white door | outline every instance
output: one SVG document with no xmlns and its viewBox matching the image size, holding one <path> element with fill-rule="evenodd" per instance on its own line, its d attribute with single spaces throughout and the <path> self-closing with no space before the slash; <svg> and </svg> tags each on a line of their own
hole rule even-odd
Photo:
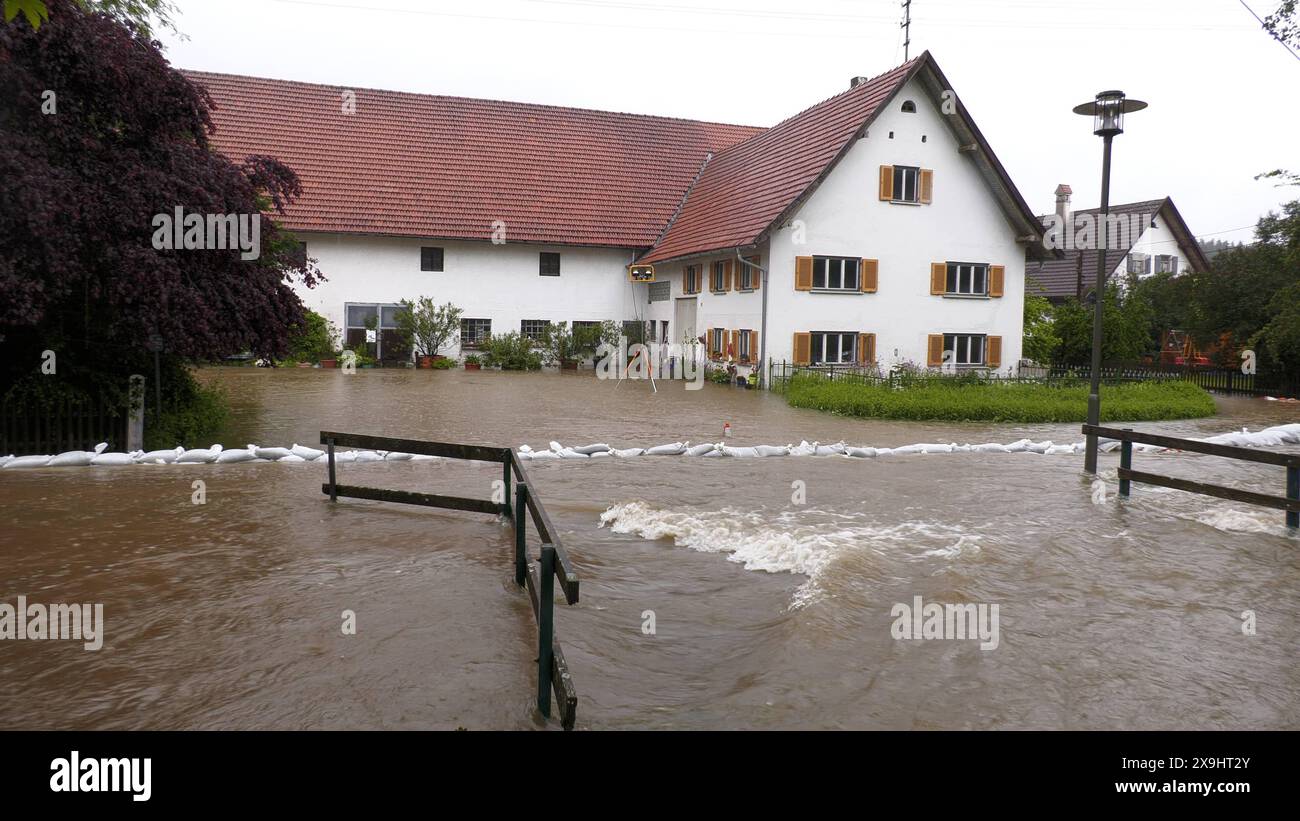
<svg viewBox="0 0 1300 821">
<path fill-rule="evenodd" d="M 698 336 L 696 328 L 697 306 L 697 297 L 678 298 L 675 305 L 674 326 L 671 330 L 670 341 L 675 344 L 681 344 L 683 340 L 688 338 L 693 342 Z"/>
</svg>

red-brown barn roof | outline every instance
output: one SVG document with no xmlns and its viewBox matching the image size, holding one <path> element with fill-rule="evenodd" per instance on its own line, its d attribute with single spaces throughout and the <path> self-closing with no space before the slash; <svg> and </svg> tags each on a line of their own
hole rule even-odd
<svg viewBox="0 0 1300 821">
<path fill-rule="evenodd" d="M 303 195 L 289 207 L 282 223 L 293 230 L 490 240 L 495 220 L 505 221 L 507 241 L 648 249 L 662 235 L 707 156 L 764 131 L 759 128 L 680 119 L 508 102 L 355 88 L 355 113 L 343 114 L 344 87 L 193 71 L 185 74 L 208 90 L 213 99 L 214 147 L 239 162 L 253 153 L 274 156 L 294 170 L 303 182 Z"/>
</svg>

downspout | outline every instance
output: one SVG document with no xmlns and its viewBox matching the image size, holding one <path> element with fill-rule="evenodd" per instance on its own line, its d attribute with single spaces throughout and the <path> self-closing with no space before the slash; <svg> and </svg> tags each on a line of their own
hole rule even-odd
<svg viewBox="0 0 1300 821">
<path fill-rule="evenodd" d="M 760 275 L 761 283 L 761 304 L 759 371 L 759 386 L 762 390 L 767 387 L 767 360 L 766 356 L 768 301 L 768 290 L 769 286 L 767 269 L 761 266 L 750 262 L 741 255 L 739 246 L 736 250 L 736 256 L 740 263 L 752 269 L 757 269 Z"/>
</svg>

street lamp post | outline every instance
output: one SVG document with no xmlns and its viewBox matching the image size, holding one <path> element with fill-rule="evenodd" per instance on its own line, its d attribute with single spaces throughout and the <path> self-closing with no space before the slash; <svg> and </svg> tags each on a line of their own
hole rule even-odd
<svg viewBox="0 0 1300 821">
<path fill-rule="evenodd" d="M 1103 305 L 1107 274 L 1106 257 L 1109 229 L 1108 222 L 1112 140 L 1117 135 L 1123 133 L 1124 114 L 1147 108 L 1147 103 L 1138 100 L 1127 99 L 1122 91 L 1112 90 L 1098 93 L 1093 101 L 1076 106 L 1073 113 L 1094 117 L 1094 133 L 1104 139 L 1100 218 L 1095 234 L 1098 244 L 1096 282 L 1093 294 L 1094 312 L 1090 390 L 1087 413 L 1088 424 L 1095 426 L 1100 424 L 1100 377 L 1103 334 Z M 1097 435 L 1089 433 L 1086 438 L 1085 473 L 1096 474 L 1098 451 Z"/>
</svg>

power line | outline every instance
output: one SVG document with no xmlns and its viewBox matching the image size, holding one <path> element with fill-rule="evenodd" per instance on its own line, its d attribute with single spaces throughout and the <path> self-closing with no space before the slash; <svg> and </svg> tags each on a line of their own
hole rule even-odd
<svg viewBox="0 0 1300 821">
<path fill-rule="evenodd" d="M 1298 60 L 1300 60 L 1300 55 L 1296 52 L 1283 40 L 1279 38 L 1270 30 L 1262 19 L 1246 4 L 1245 0 L 1239 0 L 1240 4 L 1250 12 L 1251 14 L 1270 35 L 1274 39 L 1278 41 L 1290 54 Z"/>
</svg>

